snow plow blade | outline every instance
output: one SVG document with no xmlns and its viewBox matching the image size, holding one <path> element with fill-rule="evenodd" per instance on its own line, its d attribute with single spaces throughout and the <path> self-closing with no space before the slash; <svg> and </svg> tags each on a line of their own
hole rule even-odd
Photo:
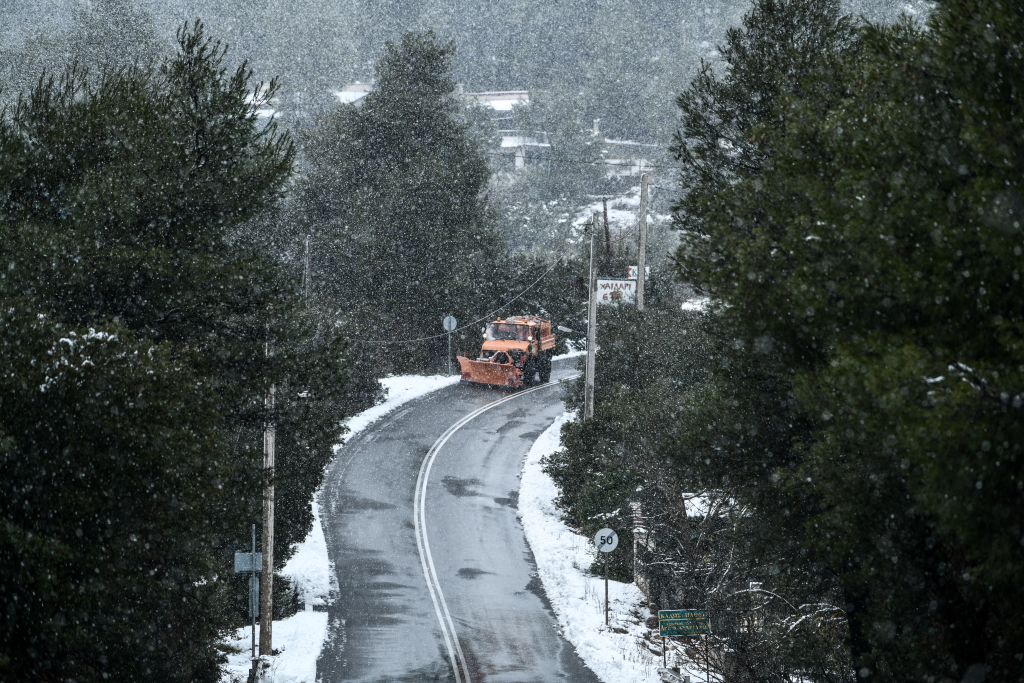
<svg viewBox="0 0 1024 683">
<path fill-rule="evenodd" d="M 456 357 L 460 364 L 462 381 L 489 385 L 507 388 L 518 388 L 522 386 L 522 371 L 511 363 L 500 363 L 484 360 L 472 360 L 463 356 Z"/>
</svg>

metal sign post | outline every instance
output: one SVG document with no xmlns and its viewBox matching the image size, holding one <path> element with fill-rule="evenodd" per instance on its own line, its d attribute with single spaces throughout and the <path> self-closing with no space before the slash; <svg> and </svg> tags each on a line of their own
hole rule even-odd
<svg viewBox="0 0 1024 683">
<path fill-rule="evenodd" d="M 667 636 L 705 636 L 705 653 L 707 676 L 708 683 L 710 683 L 710 644 L 707 639 L 711 632 L 709 612 L 705 610 L 659 610 L 658 614 L 659 626 L 659 632 L 663 639 L 663 662 L 667 662 L 667 657 L 665 645 Z"/>
<path fill-rule="evenodd" d="M 600 552 L 609 553 L 617 547 L 618 543 L 618 537 L 614 530 L 609 528 L 605 528 L 596 533 L 594 540 L 595 544 Z M 604 565 L 605 581 L 605 616 L 606 626 L 609 626 L 609 597 L 608 574 L 608 556 L 605 555 Z"/>
<path fill-rule="evenodd" d="M 251 657 L 254 668 L 256 660 L 256 638 L 255 631 L 256 619 L 259 612 L 259 580 L 258 575 L 262 568 L 262 553 L 256 551 L 256 525 L 252 524 L 252 553 L 236 552 L 234 560 L 234 572 L 248 572 L 250 575 L 248 583 L 249 588 L 248 599 L 248 609 L 251 620 L 251 646 L 252 650 Z"/>
<path fill-rule="evenodd" d="M 447 367 L 449 376 L 452 372 L 451 367 L 452 352 L 451 354 L 452 333 L 457 327 L 457 322 L 455 317 L 448 315 L 443 320 L 443 325 L 445 330 L 448 334 L 448 344 Z"/>
</svg>

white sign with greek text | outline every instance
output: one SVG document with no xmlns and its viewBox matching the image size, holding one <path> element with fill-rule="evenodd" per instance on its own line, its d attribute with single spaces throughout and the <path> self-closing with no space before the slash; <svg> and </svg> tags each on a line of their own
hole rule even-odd
<svg viewBox="0 0 1024 683">
<path fill-rule="evenodd" d="M 631 304 L 635 302 L 636 288 L 636 280 L 625 280 L 597 279 L 597 300 L 599 304 Z"/>
</svg>

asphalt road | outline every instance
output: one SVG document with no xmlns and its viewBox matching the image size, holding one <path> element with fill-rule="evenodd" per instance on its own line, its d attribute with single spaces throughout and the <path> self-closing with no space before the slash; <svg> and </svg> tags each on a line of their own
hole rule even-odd
<svg viewBox="0 0 1024 683">
<path fill-rule="evenodd" d="M 586 668 L 570 644 L 561 637 L 535 571 L 535 565 L 516 513 L 521 463 L 534 440 L 564 409 L 558 379 L 574 374 L 572 360 L 556 362 L 550 384 L 526 392 L 512 393 L 461 384 L 437 391 L 398 409 L 352 439 L 331 463 L 324 485 L 323 520 L 329 553 L 338 574 L 339 597 L 329 610 L 330 633 L 318 664 L 318 678 L 325 683 L 343 682 L 454 681 L 459 683 L 561 681 L 596 683 L 598 679 Z"/>
</svg>

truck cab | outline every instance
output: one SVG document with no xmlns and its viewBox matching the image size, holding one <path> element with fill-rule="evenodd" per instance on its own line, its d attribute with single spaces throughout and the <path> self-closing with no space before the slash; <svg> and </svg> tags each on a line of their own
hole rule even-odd
<svg viewBox="0 0 1024 683">
<path fill-rule="evenodd" d="M 479 355 L 474 361 L 466 357 L 458 357 L 462 374 L 461 381 L 510 388 L 518 388 L 549 381 L 555 345 L 555 339 L 550 321 L 531 315 L 525 315 L 504 319 L 500 318 L 486 325 L 483 331 L 483 341 Z"/>
</svg>

